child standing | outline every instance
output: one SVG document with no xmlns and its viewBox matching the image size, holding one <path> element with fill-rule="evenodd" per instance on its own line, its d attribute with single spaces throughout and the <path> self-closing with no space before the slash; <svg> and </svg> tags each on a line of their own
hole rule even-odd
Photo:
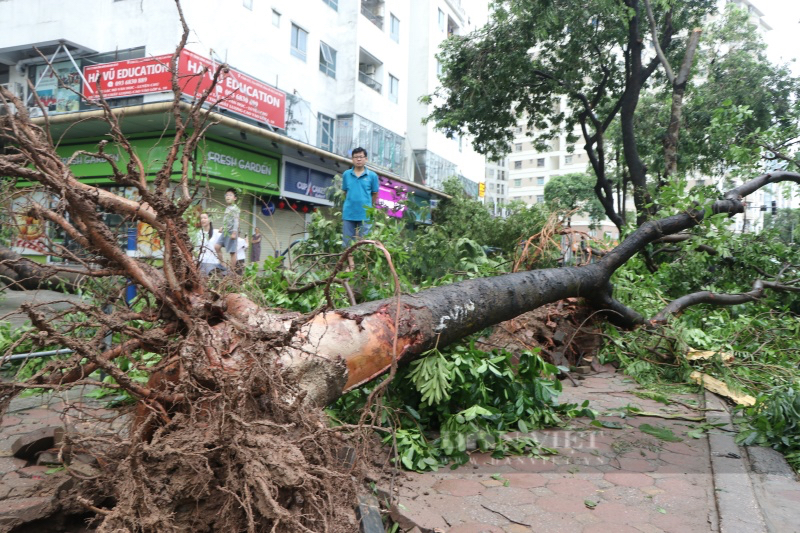
<svg viewBox="0 0 800 533">
<path fill-rule="evenodd" d="M 229 263 L 231 270 L 235 269 L 237 260 L 236 257 L 238 245 L 238 240 L 240 209 L 236 203 L 239 200 L 235 189 L 229 187 L 225 194 L 225 200 L 227 204 L 223 218 L 223 222 L 222 235 L 215 247 L 218 254 L 220 254 L 223 247 L 230 255 L 230 259 Z M 219 259 L 223 260 L 221 254 Z"/>
</svg>

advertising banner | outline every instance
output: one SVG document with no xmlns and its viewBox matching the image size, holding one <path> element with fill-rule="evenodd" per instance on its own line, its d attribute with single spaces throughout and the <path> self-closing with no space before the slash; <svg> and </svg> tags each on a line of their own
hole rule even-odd
<svg viewBox="0 0 800 533">
<path fill-rule="evenodd" d="M 203 176 L 208 176 L 210 182 L 229 186 L 242 188 L 255 192 L 278 191 L 278 176 L 279 160 L 274 157 L 213 141 L 207 140 L 198 147 L 198 160 L 200 164 L 200 170 Z"/>
<path fill-rule="evenodd" d="M 84 68 L 84 75 L 89 83 L 83 87 L 83 95 L 90 99 L 99 97 L 98 84 L 106 99 L 171 91 L 171 75 L 168 68 L 170 54 L 153 57 L 95 65 Z M 208 103 L 276 128 L 285 129 L 285 114 L 286 96 L 283 92 L 237 70 L 230 68 L 221 75 L 213 94 L 208 97 Z M 178 62 L 178 75 L 183 93 L 196 98 L 211 86 L 218 63 L 183 49 Z"/>
<path fill-rule="evenodd" d="M 104 177 L 113 175 L 112 167 L 107 160 L 83 154 L 74 155 L 79 151 L 97 153 L 97 143 L 86 143 L 82 144 L 57 146 L 57 152 L 65 164 L 71 159 L 70 168 L 76 177 Z M 137 139 L 129 141 L 135 152 L 144 164 L 145 172 L 151 174 L 156 173 L 161 167 L 166 159 L 169 141 L 163 138 L 159 144 L 157 139 Z M 107 144 L 104 151 L 112 159 L 120 170 L 124 172 L 129 159 L 127 152 L 117 145 Z"/>
<path fill-rule="evenodd" d="M 88 83 L 83 86 L 83 96 L 91 100 L 98 98 L 101 90 L 104 98 L 109 99 L 167 91 L 171 90 L 171 75 L 168 68 L 171 55 L 159 56 L 88 66 L 84 68 L 84 76 Z"/>
<path fill-rule="evenodd" d="M 327 199 L 327 190 L 333 183 L 333 174 L 323 172 L 288 162 L 285 163 L 284 184 L 283 191 L 293 196 L 300 195 L 300 199 L 319 200 L 324 200 L 326 205 L 330 203 Z"/>
<path fill-rule="evenodd" d="M 398 218 L 402 218 L 404 212 L 406 207 L 400 203 L 406 201 L 408 197 L 408 190 L 406 186 L 383 176 L 379 176 L 379 187 L 377 207 L 381 209 L 385 209 L 387 215 Z"/>
<path fill-rule="evenodd" d="M 252 119 L 285 130 L 285 93 L 232 68 L 221 78 L 215 89 L 215 95 L 208 98 L 210 103 Z M 216 69 L 218 64 L 185 49 L 181 54 L 179 68 L 180 75 L 189 75 L 183 87 L 184 92 L 188 94 L 199 94 L 210 87 Z M 208 72 L 200 79 L 190 75 L 200 73 L 204 67 L 208 67 Z"/>
<path fill-rule="evenodd" d="M 53 63 L 52 67 L 41 65 L 36 68 L 35 74 L 36 94 L 49 114 L 79 111 L 81 81 L 79 73 L 70 61 Z"/>
<path fill-rule="evenodd" d="M 29 254 L 40 255 L 46 252 L 48 244 L 46 232 L 46 221 L 31 216 L 29 211 L 34 202 L 49 208 L 49 203 L 46 196 L 41 192 L 29 194 L 23 194 L 11 199 L 11 211 L 13 215 L 13 220 L 11 226 L 11 246 L 13 251 L 20 254 Z"/>
</svg>

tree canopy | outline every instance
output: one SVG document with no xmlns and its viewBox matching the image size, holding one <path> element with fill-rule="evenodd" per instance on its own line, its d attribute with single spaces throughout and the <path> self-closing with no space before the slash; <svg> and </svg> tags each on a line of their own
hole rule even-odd
<svg viewBox="0 0 800 533">
<path fill-rule="evenodd" d="M 509 0 L 494 3 L 489 24 L 465 36 L 452 36 L 443 46 L 441 87 L 425 100 L 433 106 L 427 119 L 447 133 L 467 132 L 474 136 L 475 149 L 494 156 L 507 153 L 518 121 L 525 121 L 541 142 L 561 131 L 581 131 L 581 139 L 567 138 L 587 152 L 595 178 L 594 190 L 608 218 L 620 228 L 626 223 L 624 207 L 613 199 L 631 185 L 639 224 L 658 211 L 656 193 L 665 176 L 693 169 L 708 171 L 724 167 L 723 147 L 709 143 L 715 108 L 733 103 L 751 110 L 736 128 L 740 135 L 781 122 L 794 123 L 791 104 L 797 92 L 797 83 L 784 68 L 770 65 L 764 57 L 764 46 L 746 20 L 747 15 L 730 9 L 718 23 L 708 23 L 717 6 L 713 0 L 591 0 L 582 4 L 560 0 L 549 1 Z M 707 36 L 700 42 L 701 29 L 708 27 Z M 690 69 L 695 62 L 699 65 L 694 75 Z M 679 133 L 683 135 L 678 156 Z"/>
</svg>

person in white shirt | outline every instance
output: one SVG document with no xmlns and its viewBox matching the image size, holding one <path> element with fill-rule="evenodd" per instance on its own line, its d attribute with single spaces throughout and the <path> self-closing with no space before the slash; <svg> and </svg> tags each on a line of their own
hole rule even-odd
<svg viewBox="0 0 800 533">
<path fill-rule="evenodd" d="M 201 272 L 205 275 L 210 275 L 214 270 L 224 274 L 226 269 L 222 264 L 218 254 L 215 249 L 215 245 L 221 236 L 221 231 L 213 229 L 213 225 L 207 213 L 201 213 L 200 218 L 201 231 L 197 241 L 197 245 L 199 249 L 199 263 Z"/>
<path fill-rule="evenodd" d="M 239 237 L 237 240 L 236 256 L 237 258 L 235 269 L 236 274 L 241 276 L 243 273 L 247 255 L 247 250 L 249 245 L 247 239 Z"/>
</svg>

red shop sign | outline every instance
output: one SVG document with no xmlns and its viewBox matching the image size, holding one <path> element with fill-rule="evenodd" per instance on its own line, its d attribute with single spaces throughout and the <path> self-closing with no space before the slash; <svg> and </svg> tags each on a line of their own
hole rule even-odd
<svg viewBox="0 0 800 533">
<path fill-rule="evenodd" d="M 84 75 L 89 83 L 83 86 L 83 95 L 89 99 L 98 98 L 98 82 L 106 99 L 171 91 L 171 76 L 168 69 L 170 54 L 153 57 L 89 66 L 84 68 Z M 227 72 L 222 73 L 214 92 L 208 99 L 208 103 L 257 121 L 281 129 L 285 129 L 285 93 L 230 67 Z M 218 64 L 187 50 L 183 50 L 178 61 L 179 82 L 183 93 L 195 98 L 210 87 Z M 203 77 L 199 76 L 205 66 L 208 70 Z"/>
<path fill-rule="evenodd" d="M 84 68 L 84 76 L 88 82 L 83 84 L 83 96 L 90 100 L 99 98 L 98 83 L 104 98 L 109 99 L 160 92 L 169 91 L 171 87 L 171 77 L 169 69 L 170 54 L 152 57 L 93 65 Z"/>
</svg>

